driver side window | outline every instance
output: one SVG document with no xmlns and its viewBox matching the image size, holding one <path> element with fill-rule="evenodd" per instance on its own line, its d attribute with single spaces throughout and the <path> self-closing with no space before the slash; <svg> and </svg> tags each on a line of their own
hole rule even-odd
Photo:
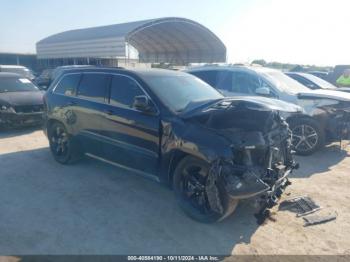
<svg viewBox="0 0 350 262">
<path fill-rule="evenodd" d="M 244 72 L 233 72 L 232 77 L 232 92 L 238 93 L 242 93 L 246 94 L 255 95 L 255 90 L 260 87 L 260 82 L 257 76 Z"/>
<path fill-rule="evenodd" d="M 110 97 L 109 102 L 111 105 L 126 108 L 132 108 L 133 106 L 134 98 L 137 96 L 145 95 L 145 93 L 143 92 L 135 81 L 129 77 L 121 75 L 115 75 L 112 77 L 112 81 L 110 89 Z"/>
<path fill-rule="evenodd" d="M 261 88 L 265 88 L 269 89 L 270 95 L 269 93 L 269 97 L 276 98 L 278 98 L 278 96 L 269 83 L 263 79 L 260 78 L 260 86 Z"/>
</svg>

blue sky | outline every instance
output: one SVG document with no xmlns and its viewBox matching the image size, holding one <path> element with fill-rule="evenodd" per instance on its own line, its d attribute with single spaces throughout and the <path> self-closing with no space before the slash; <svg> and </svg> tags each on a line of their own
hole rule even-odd
<svg viewBox="0 0 350 262">
<path fill-rule="evenodd" d="M 188 18 L 201 23 L 209 28 L 223 40 L 227 48 L 230 62 L 248 62 L 256 58 L 263 58 L 269 61 L 274 61 L 326 65 L 331 65 L 343 63 L 350 64 L 350 38 L 349 29 L 350 1 L 346 0 L 219 0 L 123 0 L 22 0 L 0 0 L 0 51 L 15 52 L 35 52 L 35 43 L 46 36 L 66 30 L 140 20 L 159 17 L 176 16 Z"/>
</svg>

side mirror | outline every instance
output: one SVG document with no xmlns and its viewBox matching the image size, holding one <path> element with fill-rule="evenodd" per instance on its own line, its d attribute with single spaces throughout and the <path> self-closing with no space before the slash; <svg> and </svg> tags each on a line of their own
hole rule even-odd
<svg viewBox="0 0 350 262">
<path fill-rule="evenodd" d="M 133 108 L 137 109 L 138 110 L 145 112 L 154 112 L 154 110 L 153 106 L 148 97 L 144 95 L 139 95 L 141 96 L 135 96 L 133 104 Z"/>
<path fill-rule="evenodd" d="M 255 91 L 255 92 L 257 95 L 268 96 L 270 95 L 270 89 L 266 87 L 259 87 L 261 88 L 257 88 Z"/>
</svg>

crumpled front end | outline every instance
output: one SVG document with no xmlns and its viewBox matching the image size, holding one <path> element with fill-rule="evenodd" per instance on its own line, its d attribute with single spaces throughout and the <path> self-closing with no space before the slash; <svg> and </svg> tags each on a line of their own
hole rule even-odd
<svg viewBox="0 0 350 262">
<path fill-rule="evenodd" d="M 218 188 L 224 188 L 227 193 L 231 198 L 238 199 L 257 198 L 262 210 L 272 207 L 277 201 L 282 194 L 285 188 L 289 185 L 288 176 L 292 171 L 298 167 L 293 158 L 291 141 L 292 135 L 288 125 L 278 112 L 271 110 L 260 110 L 245 108 L 237 108 L 234 110 L 226 110 L 223 112 L 213 112 L 206 116 L 199 118 L 203 124 L 212 129 L 219 135 L 226 138 L 229 141 L 232 152 L 232 158 L 228 159 L 223 157 L 212 161 L 206 188 L 208 201 L 212 210 L 219 212 L 223 209 L 218 194 Z"/>
<path fill-rule="evenodd" d="M 248 133 L 244 136 L 245 142 L 239 147 L 234 147 L 234 158 L 230 162 L 221 160 L 217 160 L 213 165 L 210 174 L 211 180 L 220 181 L 229 195 L 233 198 L 242 199 L 257 197 L 263 210 L 273 206 L 282 194 L 287 185 L 289 185 L 288 176 L 298 166 L 293 159 L 291 147 L 291 133 L 287 125 L 282 119 L 278 120 L 276 115 L 276 121 L 280 122 L 278 127 L 265 134 L 261 132 L 252 132 Z M 208 195 L 208 199 L 216 197 Z"/>
</svg>

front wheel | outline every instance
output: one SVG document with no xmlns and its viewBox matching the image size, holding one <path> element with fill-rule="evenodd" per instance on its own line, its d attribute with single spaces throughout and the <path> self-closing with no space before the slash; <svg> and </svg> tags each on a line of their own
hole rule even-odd
<svg viewBox="0 0 350 262">
<path fill-rule="evenodd" d="M 63 124 L 59 123 L 60 122 L 55 122 L 49 127 L 48 134 L 50 149 L 56 161 L 62 164 L 71 164 L 78 161 L 81 157 L 80 151 L 78 147 L 66 130 Z"/>
<path fill-rule="evenodd" d="M 290 123 L 290 128 L 292 132 L 292 143 L 297 154 L 300 155 L 310 155 L 312 154 L 324 145 L 325 141 L 325 136 L 324 131 L 314 119 L 303 118 L 301 119 L 293 119 Z"/>
<path fill-rule="evenodd" d="M 231 198 L 220 184 L 219 181 L 216 181 L 216 196 L 215 200 L 220 207 L 221 211 L 213 210 L 208 197 L 208 191 L 207 182 L 210 168 L 208 164 L 204 161 L 191 156 L 187 156 L 180 162 L 174 172 L 173 185 L 176 197 L 180 206 L 188 216 L 202 223 L 212 223 L 220 221 L 232 214 L 237 206 L 238 200 Z M 215 194 L 211 192 L 210 194 Z"/>
</svg>

